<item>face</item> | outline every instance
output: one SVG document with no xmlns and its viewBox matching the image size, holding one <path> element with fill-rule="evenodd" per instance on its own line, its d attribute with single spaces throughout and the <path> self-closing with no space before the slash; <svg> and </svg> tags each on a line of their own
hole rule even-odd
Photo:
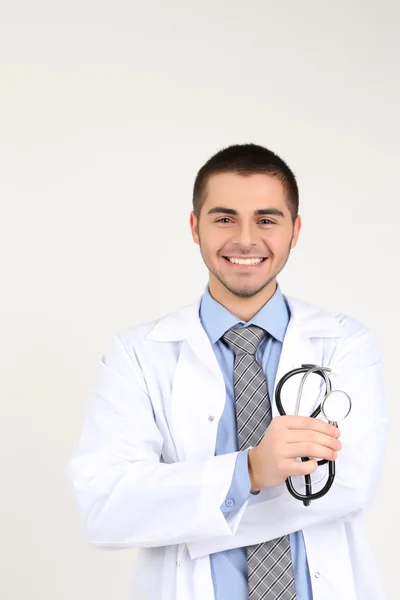
<svg viewBox="0 0 400 600">
<path fill-rule="evenodd" d="M 234 173 L 222 173 L 211 177 L 208 183 L 206 199 L 198 221 L 193 211 L 190 216 L 190 222 L 193 239 L 200 247 L 201 255 L 210 273 L 210 290 L 215 297 L 220 293 L 228 293 L 238 298 L 249 298 L 261 294 L 273 294 L 276 288 L 276 278 L 287 262 L 291 250 L 296 245 L 301 226 L 300 216 L 293 223 L 284 188 L 278 179 L 264 174 L 245 176 Z M 250 264 L 237 264 L 250 257 L 253 259 Z"/>
</svg>

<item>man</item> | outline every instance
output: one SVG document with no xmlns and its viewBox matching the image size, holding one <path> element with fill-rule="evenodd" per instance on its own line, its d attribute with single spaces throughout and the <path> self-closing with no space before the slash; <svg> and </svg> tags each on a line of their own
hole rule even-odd
<svg viewBox="0 0 400 600">
<path fill-rule="evenodd" d="M 268 149 L 251 144 L 229 147 L 217 153 L 199 170 L 194 187 L 190 228 L 209 272 L 209 282 L 199 300 L 156 321 L 135 326 L 115 335 L 100 363 L 78 451 L 69 466 L 88 540 L 101 547 L 140 548 L 135 569 L 132 600 L 312 600 L 382 600 L 385 596 L 362 529 L 362 518 L 376 488 L 383 459 L 388 420 L 382 392 L 380 358 L 369 329 L 352 317 L 331 312 L 282 294 L 277 279 L 298 239 L 301 227 L 296 179 L 285 162 Z M 291 378 L 281 393 L 287 417 L 278 415 L 275 399 L 276 384 L 285 373 L 304 364 L 315 364 L 333 369 L 334 388 L 348 392 L 353 408 L 338 430 L 320 417 L 294 416 L 299 379 Z M 285 482 L 288 477 L 302 494 L 304 475 L 310 475 L 315 492 L 326 483 L 327 465 L 318 466 L 316 459 L 336 462 L 336 479 L 328 493 L 307 506 L 289 494 Z M 319 375 L 307 379 L 300 414 L 310 416 L 326 394 Z"/>
</svg>

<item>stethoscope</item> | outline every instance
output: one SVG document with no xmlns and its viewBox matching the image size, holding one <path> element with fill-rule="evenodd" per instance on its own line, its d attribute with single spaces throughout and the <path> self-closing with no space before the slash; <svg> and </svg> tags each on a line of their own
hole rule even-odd
<svg viewBox="0 0 400 600">
<path fill-rule="evenodd" d="M 337 427 L 337 423 L 347 417 L 351 410 L 352 405 L 351 400 L 347 393 L 340 390 L 333 390 L 331 382 L 327 372 L 331 372 L 330 368 L 307 364 L 303 364 L 301 367 L 292 370 L 282 377 L 276 387 L 275 396 L 277 408 L 281 416 L 285 416 L 286 414 L 283 408 L 281 398 L 281 391 L 284 384 L 293 376 L 304 373 L 299 387 L 295 410 L 295 415 L 299 414 L 302 393 L 305 381 L 310 374 L 315 373 L 324 379 L 326 387 L 326 393 L 323 400 L 310 416 L 314 419 L 321 413 L 329 423 Z M 328 474 L 328 478 L 325 485 L 319 492 L 312 493 L 311 475 L 305 475 L 305 489 L 306 493 L 302 494 L 296 491 L 292 483 L 291 477 L 287 477 L 286 484 L 287 488 L 291 495 L 295 498 L 303 501 L 304 506 L 309 506 L 312 500 L 323 497 L 328 492 L 332 485 L 335 477 L 335 462 L 322 459 L 317 461 L 319 466 L 324 464 L 329 463 Z M 338 397 L 339 393 L 342 397 L 342 407 L 347 404 L 347 412 L 342 410 L 341 415 L 334 401 L 334 396 Z M 307 461 L 311 458 L 302 457 L 301 461 Z M 327 411 L 327 402 L 329 400 L 330 407 Z"/>
</svg>

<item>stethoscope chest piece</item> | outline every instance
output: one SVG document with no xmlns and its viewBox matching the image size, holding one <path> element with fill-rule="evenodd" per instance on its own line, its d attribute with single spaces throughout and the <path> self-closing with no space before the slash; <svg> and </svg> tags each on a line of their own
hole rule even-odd
<svg viewBox="0 0 400 600">
<path fill-rule="evenodd" d="M 341 390 L 332 390 L 326 394 L 321 404 L 321 413 L 328 422 L 337 424 L 339 422 L 345 419 L 350 413 L 352 405 L 351 400 L 348 394 Z"/>
</svg>

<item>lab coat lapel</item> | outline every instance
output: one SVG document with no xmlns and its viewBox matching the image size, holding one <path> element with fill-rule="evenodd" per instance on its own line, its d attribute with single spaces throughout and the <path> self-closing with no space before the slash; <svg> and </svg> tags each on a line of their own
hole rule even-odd
<svg viewBox="0 0 400 600">
<path fill-rule="evenodd" d="M 224 407 L 226 392 L 224 379 L 212 347 L 207 335 L 199 322 L 182 344 L 174 379 L 171 400 L 171 409 L 180 445 L 179 451 L 181 460 L 188 460 L 198 457 L 209 458 L 214 457 L 218 423 Z"/>
<path fill-rule="evenodd" d="M 274 395 L 271 401 L 273 417 L 280 416 L 276 404 L 276 388 L 283 375 L 296 368 L 301 367 L 302 364 L 318 364 L 318 357 L 315 352 L 315 347 L 308 336 L 299 326 L 296 319 L 291 318 L 284 339 L 274 387 Z M 321 378 L 315 375 L 311 375 L 307 380 L 302 397 L 299 413 L 300 415 L 309 416 L 313 411 L 319 396 Z M 282 404 L 287 415 L 293 415 L 295 411 L 298 390 L 302 375 L 297 375 L 286 381 L 281 390 L 281 396 Z"/>
<path fill-rule="evenodd" d="M 170 402 L 171 427 L 178 459 L 182 461 L 198 458 L 206 459 L 214 457 L 218 423 L 224 408 L 226 392 L 224 379 L 212 346 L 199 318 L 199 309 L 201 297 L 197 302 L 184 307 L 164 317 L 147 336 L 146 338 L 164 342 L 179 342 L 178 358 L 173 378 Z"/>
<path fill-rule="evenodd" d="M 321 366 L 327 366 L 324 362 L 325 358 L 321 350 L 323 345 L 319 343 L 320 338 L 340 337 L 342 334 L 339 322 L 335 319 L 334 315 L 317 306 L 307 303 L 291 296 L 286 296 L 289 306 L 291 315 L 283 343 L 281 355 L 274 386 L 274 396 L 271 400 L 273 417 L 279 416 L 275 401 L 276 388 L 282 376 L 294 369 L 300 367 L 304 364 L 313 364 Z M 320 403 L 326 390 L 323 379 L 318 375 L 311 374 L 306 380 L 304 387 L 299 410 L 299 414 L 303 416 L 310 416 L 315 409 Z M 299 387 L 303 374 L 291 377 L 283 386 L 281 392 L 282 404 L 287 415 L 295 414 L 296 404 Z"/>
</svg>

